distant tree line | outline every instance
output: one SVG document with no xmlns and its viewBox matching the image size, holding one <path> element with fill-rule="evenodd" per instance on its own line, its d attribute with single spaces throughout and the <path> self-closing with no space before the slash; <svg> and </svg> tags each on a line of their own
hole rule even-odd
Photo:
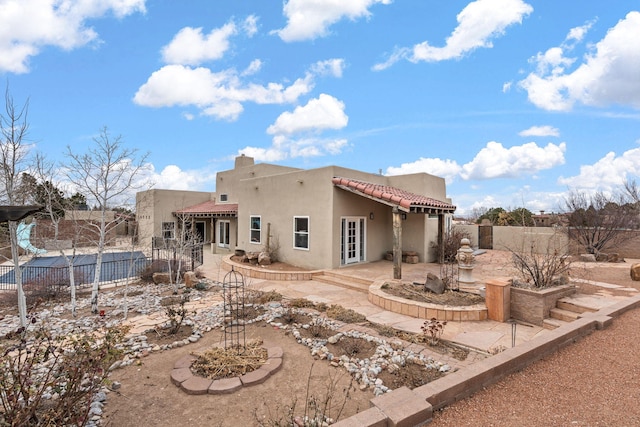
<svg viewBox="0 0 640 427">
<path fill-rule="evenodd" d="M 560 209 L 564 213 L 555 215 L 563 220 L 556 220 L 556 225 L 563 225 L 571 240 L 583 247 L 587 253 L 597 254 L 609 250 L 637 236 L 629 231 L 640 230 L 640 188 L 635 180 L 627 180 L 617 191 L 610 193 L 602 191 L 591 192 L 574 190 L 568 192 L 563 201 L 563 205 Z M 527 209 L 522 207 L 511 210 L 507 210 L 501 207 L 477 208 L 472 211 L 472 217 L 477 224 L 487 224 L 501 226 L 520 226 L 531 227 L 536 225 L 534 215 Z"/>
</svg>

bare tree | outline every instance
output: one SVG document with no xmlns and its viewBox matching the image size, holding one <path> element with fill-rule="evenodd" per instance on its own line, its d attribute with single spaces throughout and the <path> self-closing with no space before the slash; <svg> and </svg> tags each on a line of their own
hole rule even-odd
<svg viewBox="0 0 640 427">
<path fill-rule="evenodd" d="M 174 285 L 174 294 L 177 294 L 181 282 L 182 274 L 191 267 L 183 264 L 186 262 L 191 261 L 194 253 L 194 249 L 202 245 L 202 238 L 195 229 L 195 225 L 194 218 L 187 214 L 178 212 L 174 214 L 177 222 L 177 227 L 175 239 L 171 242 L 174 251 L 178 254 L 174 263 L 170 258 L 168 261 L 169 274 Z"/>
<path fill-rule="evenodd" d="M 68 199 L 65 199 L 55 180 L 55 174 L 56 166 L 53 162 L 49 161 L 42 154 L 37 153 L 34 160 L 33 172 L 35 176 L 41 183 L 37 186 L 38 190 L 38 201 L 43 204 L 43 208 L 44 214 L 51 222 L 53 230 L 53 242 L 60 255 L 65 261 L 68 271 L 69 285 L 72 317 L 76 317 L 77 310 L 76 297 L 76 285 L 74 265 L 76 254 L 76 243 L 79 239 L 79 235 L 81 231 L 76 222 L 72 222 L 74 233 L 74 237 L 71 243 L 71 253 L 65 252 L 65 248 L 61 245 L 59 237 L 60 223 L 63 218 L 61 214 L 67 208 L 71 207 Z"/>
<path fill-rule="evenodd" d="M 570 239 L 583 247 L 590 254 L 597 254 L 614 248 L 629 239 L 632 235 L 626 231 L 637 223 L 638 215 L 637 210 L 634 206 L 629 204 L 624 196 L 610 196 L 601 191 L 589 194 L 583 191 L 571 191 L 565 199 L 565 207 L 568 214 L 569 222 L 568 232 Z"/>
<path fill-rule="evenodd" d="M 640 187 L 635 180 L 627 180 L 624 184 L 624 188 L 625 196 L 629 199 L 631 203 L 635 203 L 638 210 L 640 210 Z"/>
<path fill-rule="evenodd" d="M 66 155 L 68 161 L 65 165 L 66 176 L 72 183 L 96 205 L 99 217 L 95 224 L 87 221 L 88 226 L 93 226 L 98 236 L 96 265 L 91 297 L 92 313 L 98 314 L 98 295 L 102 260 L 107 240 L 107 233 L 110 228 L 115 226 L 119 218 L 107 219 L 107 212 L 110 206 L 119 205 L 130 199 L 137 190 L 142 188 L 146 185 L 138 181 L 140 174 L 144 169 L 147 154 L 139 155 L 137 150 L 124 147 L 121 136 L 112 137 L 105 126 L 100 132 L 99 136 L 93 139 L 95 144 L 85 154 L 77 154 L 68 146 Z"/>
<path fill-rule="evenodd" d="M 21 107 L 17 107 L 7 87 L 5 93 L 5 114 L 0 114 L 0 130 L 1 134 L 0 147 L 0 172 L 1 176 L 0 185 L 0 197 L 11 206 L 23 202 L 17 197 L 22 194 L 19 190 L 21 183 L 21 175 L 27 168 L 28 145 L 27 138 L 29 127 L 28 120 L 28 99 Z M 17 231 L 18 222 L 9 220 L 8 224 L 11 247 L 11 251 L 14 267 L 18 298 L 18 307 L 21 326 L 26 327 L 27 317 L 26 298 L 22 284 L 22 278 L 19 260 L 19 255 Z"/>
</svg>

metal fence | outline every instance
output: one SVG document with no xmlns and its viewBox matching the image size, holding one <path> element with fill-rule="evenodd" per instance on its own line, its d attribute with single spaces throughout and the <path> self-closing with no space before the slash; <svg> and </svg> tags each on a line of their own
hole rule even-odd
<svg viewBox="0 0 640 427">
<path fill-rule="evenodd" d="M 61 288 L 68 287 L 70 283 L 70 271 L 68 266 L 34 266 L 26 264 L 20 267 L 23 287 L 26 291 L 33 290 L 45 290 L 49 288 Z M 103 261 L 101 264 L 100 283 L 122 281 L 134 277 L 138 277 L 152 261 L 146 258 L 139 258 L 135 259 L 123 259 L 111 261 Z M 74 283 L 79 288 L 90 287 L 94 281 L 96 270 L 96 263 L 92 264 L 74 265 L 73 269 Z M 0 265 L 0 290 L 16 290 L 16 285 L 15 271 L 13 265 Z"/>
<path fill-rule="evenodd" d="M 203 249 L 204 243 L 194 243 L 181 247 L 174 239 L 164 239 L 160 237 L 154 237 L 152 240 L 152 257 L 155 266 L 160 261 L 171 262 L 172 268 L 180 265 L 182 269 L 192 271 L 203 264 Z"/>
</svg>

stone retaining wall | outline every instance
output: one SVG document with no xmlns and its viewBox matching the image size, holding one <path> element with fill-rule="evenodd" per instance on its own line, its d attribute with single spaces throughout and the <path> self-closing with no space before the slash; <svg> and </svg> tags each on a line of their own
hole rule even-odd
<svg viewBox="0 0 640 427">
<path fill-rule="evenodd" d="M 380 280 L 372 284 L 369 288 L 368 297 L 368 301 L 377 306 L 389 311 L 421 319 L 428 319 L 435 318 L 441 321 L 473 321 L 488 320 L 487 309 L 486 304 L 477 304 L 470 306 L 445 306 L 404 299 L 388 294 L 382 290 L 382 286 L 391 280 Z"/>
<path fill-rule="evenodd" d="M 549 317 L 550 310 L 555 307 L 558 299 L 574 294 L 576 290 L 575 286 L 571 285 L 565 285 L 547 289 L 539 290 L 519 288 L 512 286 L 510 291 L 511 295 L 510 314 L 515 319 L 527 322 L 535 325 L 542 326 L 544 319 Z"/>
<path fill-rule="evenodd" d="M 267 270 L 263 267 L 234 262 L 231 259 L 232 254 L 222 258 L 222 266 L 227 272 L 232 270 L 241 273 L 243 276 L 258 279 L 280 281 L 305 281 L 312 280 L 313 276 L 321 273 L 322 272 L 317 270 L 311 271 L 279 271 Z"/>
</svg>

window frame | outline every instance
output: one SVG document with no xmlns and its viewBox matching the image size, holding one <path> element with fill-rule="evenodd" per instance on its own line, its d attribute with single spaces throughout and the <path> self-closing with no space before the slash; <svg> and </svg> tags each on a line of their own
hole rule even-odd
<svg viewBox="0 0 640 427">
<path fill-rule="evenodd" d="M 162 228 L 162 238 L 165 240 L 170 240 L 175 239 L 176 224 L 175 221 L 163 221 L 161 226 Z M 171 236 L 167 237 L 166 233 L 169 232 Z"/>
<path fill-rule="evenodd" d="M 310 250 L 310 216 L 293 216 L 293 248 L 297 250 Z M 297 221 L 302 219 L 306 220 L 306 231 L 297 230 Z M 306 237 L 306 246 L 297 246 L 298 237 Z"/>
<path fill-rule="evenodd" d="M 249 220 L 250 224 L 249 233 L 249 240 L 251 244 L 262 244 L 262 239 L 261 237 L 262 235 L 261 230 L 262 232 L 261 223 L 261 216 L 259 215 L 250 215 Z M 255 242 L 253 238 L 254 232 L 258 232 L 258 240 L 256 241 Z M 254 219 L 258 219 L 258 228 L 254 228 Z"/>
</svg>

